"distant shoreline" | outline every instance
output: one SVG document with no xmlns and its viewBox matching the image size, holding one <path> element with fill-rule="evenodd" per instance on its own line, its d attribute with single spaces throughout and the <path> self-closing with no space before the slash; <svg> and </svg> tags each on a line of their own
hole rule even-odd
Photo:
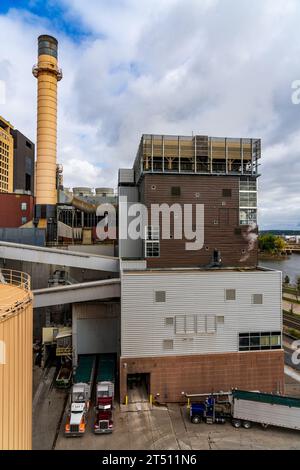
<svg viewBox="0 0 300 470">
<path fill-rule="evenodd" d="M 275 254 L 260 252 L 258 255 L 258 259 L 261 260 L 265 260 L 280 261 L 288 259 L 290 255 L 284 254 Z"/>
</svg>

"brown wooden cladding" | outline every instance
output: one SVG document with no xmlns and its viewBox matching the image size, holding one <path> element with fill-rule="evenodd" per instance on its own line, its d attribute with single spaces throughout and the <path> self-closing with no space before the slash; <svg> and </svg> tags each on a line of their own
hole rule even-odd
<svg viewBox="0 0 300 470">
<path fill-rule="evenodd" d="M 213 391 L 230 391 L 233 387 L 245 390 L 259 390 L 263 392 L 284 393 L 284 352 L 280 350 L 275 351 L 260 351 L 212 354 L 158 357 L 140 358 L 120 358 L 120 398 L 123 403 L 127 394 L 127 374 L 146 373 L 150 374 L 150 392 L 160 403 L 187 401 L 182 392 L 190 394 L 203 393 L 209 393 Z"/>
<path fill-rule="evenodd" d="M 211 263 L 214 250 L 221 251 L 222 266 L 257 266 L 257 242 L 249 252 L 249 243 L 247 239 L 247 226 L 239 226 L 239 177 L 229 176 L 183 175 L 172 175 L 146 174 L 140 184 L 140 192 L 141 202 L 147 206 L 150 214 L 150 205 L 165 203 L 171 205 L 175 203 L 184 204 L 204 204 L 204 247 L 197 251 L 189 251 L 185 249 L 186 239 L 160 240 L 160 257 L 154 258 L 147 258 L 148 268 L 205 266 Z M 180 196 L 171 196 L 171 187 L 180 187 Z M 231 197 L 223 195 L 229 192 L 224 189 L 231 190 Z"/>
</svg>

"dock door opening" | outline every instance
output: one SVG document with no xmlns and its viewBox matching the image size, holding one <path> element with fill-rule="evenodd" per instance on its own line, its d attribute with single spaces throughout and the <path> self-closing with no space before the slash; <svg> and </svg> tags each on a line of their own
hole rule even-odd
<svg viewBox="0 0 300 470">
<path fill-rule="evenodd" d="M 133 403 L 148 402 L 150 393 L 150 373 L 138 373 L 134 374 L 128 374 L 127 377 L 128 402 Z"/>
</svg>

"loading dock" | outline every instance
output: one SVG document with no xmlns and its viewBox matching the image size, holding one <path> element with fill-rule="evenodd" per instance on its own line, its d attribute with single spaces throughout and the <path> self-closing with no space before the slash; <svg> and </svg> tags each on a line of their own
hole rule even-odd
<svg viewBox="0 0 300 470">
<path fill-rule="evenodd" d="M 150 373 L 136 373 L 134 374 L 128 374 L 127 377 L 128 402 L 129 403 L 142 403 L 149 402 L 150 398 Z"/>
</svg>

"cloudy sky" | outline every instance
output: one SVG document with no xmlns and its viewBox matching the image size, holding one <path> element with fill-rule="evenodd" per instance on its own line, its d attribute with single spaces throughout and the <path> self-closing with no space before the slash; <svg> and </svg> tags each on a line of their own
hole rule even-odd
<svg viewBox="0 0 300 470">
<path fill-rule="evenodd" d="M 65 186 L 87 185 L 92 187 L 116 185 L 118 167 L 131 166 L 142 133 L 190 134 L 195 133 L 221 136 L 262 138 L 263 156 L 261 163 L 259 224 L 261 228 L 300 228 L 300 105 L 292 102 L 292 83 L 300 78 L 300 0 L 0 0 L 0 80 L 4 81 L 6 89 L 6 101 L 0 104 L 0 114 L 35 141 L 36 113 L 36 81 L 31 74 L 31 67 L 36 61 L 38 34 L 50 33 L 59 39 L 59 61 L 65 76 L 59 84 L 59 114 L 58 159 L 64 166 Z"/>
</svg>

